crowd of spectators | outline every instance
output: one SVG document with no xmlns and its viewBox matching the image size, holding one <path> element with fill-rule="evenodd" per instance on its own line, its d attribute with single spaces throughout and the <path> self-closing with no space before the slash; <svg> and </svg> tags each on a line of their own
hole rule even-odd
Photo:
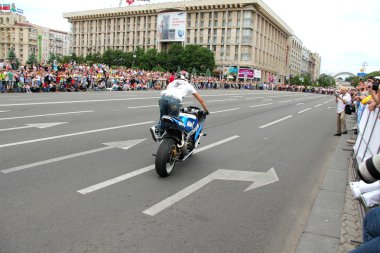
<svg viewBox="0 0 380 253">
<path fill-rule="evenodd" d="M 44 92 L 74 92 L 91 90 L 100 91 L 108 90 L 113 91 L 150 90 L 154 89 L 159 90 L 164 89 L 174 76 L 174 73 L 153 71 L 147 71 L 133 68 L 111 68 L 103 64 L 84 65 L 68 64 L 53 65 L 22 66 L 15 70 L 8 66 L 0 69 L 0 92 L 23 92 L 27 93 Z M 334 88 L 310 87 L 306 87 L 297 85 L 279 84 L 268 83 L 252 80 L 245 80 L 221 79 L 218 77 L 194 76 L 190 82 L 198 89 L 228 89 L 271 90 L 318 93 L 323 94 L 333 94 Z"/>
</svg>

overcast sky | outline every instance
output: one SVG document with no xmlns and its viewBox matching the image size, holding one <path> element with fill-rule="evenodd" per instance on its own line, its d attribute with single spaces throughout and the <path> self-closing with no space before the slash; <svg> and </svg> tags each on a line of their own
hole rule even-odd
<svg viewBox="0 0 380 253">
<path fill-rule="evenodd" d="M 345 71 L 351 72 L 355 74 L 362 68 L 363 63 L 367 63 L 366 72 L 380 70 L 380 0 L 364 0 L 360 1 L 348 0 L 314 0 L 310 1 L 300 0 L 263 0 L 282 20 L 288 24 L 305 46 L 313 52 L 319 53 L 322 57 L 321 73 L 334 74 Z M 93 9 L 99 9 L 119 6 L 119 0 L 65 0 L 61 1 L 53 0 L 15 0 L 5 1 L 0 3 L 15 3 L 17 8 L 22 9 L 28 21 L 38 25 L 69 32 L 69 23 L 61 17 L 64 12 L 70 12 Z M 152 3 L 162 2 L 167 0 L 151 0 Z M 127 6 L 126 1 L 122 1 L 122 6 Z"/>
</svg>

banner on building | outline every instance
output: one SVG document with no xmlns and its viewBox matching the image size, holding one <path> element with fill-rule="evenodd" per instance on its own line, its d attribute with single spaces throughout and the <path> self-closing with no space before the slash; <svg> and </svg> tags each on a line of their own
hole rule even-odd
<svg viewBox="0 0 380 253">
<path fill-rule="evenodd" d="M 161 41 L 180 41 L 184 42 L 186 37 L 186 13 L 184 12 L 170 12 L 166 13 L 159 13 L 157 19 L 158 40 Z"/>
<path fill-rule="evenodd" d="M 261 70 L 255 69 L 254 69 L 254 77 L 257 78 L 261 79 Z"/>
<path fill-rule="evenodd" d="M 23 14 L 23 10 L 18 8 L 17 9 L 15 3 L 11 3 L 13 4 L 0 4 L 0 11 L 7 11 L 15 13 Z"/>
<path fill-rule="evenodd" d="M 255 78 L 254 77 L 254 70 L 249 68 L 239 68 L 238 73 L 238 78 L 251 79 Z"/>
</svg>

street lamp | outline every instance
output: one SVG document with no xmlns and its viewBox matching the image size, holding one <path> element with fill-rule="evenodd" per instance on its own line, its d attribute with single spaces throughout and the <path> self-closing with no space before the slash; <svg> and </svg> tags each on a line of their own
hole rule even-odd
<svg viewBox="0 0 380 253">
<path fill-rule="evenodd" d="M 135 63 L 136 55 L 134 50 L 133 55 L 133 62 L 132 67 L 134 67 Z"/>
<path fill-rule="evenodd" d="M 220 53 L 221 53 L 222 67 L 222 71 L 220 73 L 220 78 L 221 80 L 223 76 L 224 78 L 224 59 L 225 51 L 223 48 Z"/>
</svg>

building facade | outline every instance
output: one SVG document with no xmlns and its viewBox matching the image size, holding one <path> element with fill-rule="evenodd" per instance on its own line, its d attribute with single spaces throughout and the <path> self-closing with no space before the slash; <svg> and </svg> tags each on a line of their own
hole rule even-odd
<svg viewBox="0 0 380 253">
<path fill-rule="evenodd" d="M 12 48 L 21 64 L 25 64 L 30 54 L 35 54 L 39 62 L 47 62 L 50 52 L 61 56 L 69 54 L 70 43 L 69 34 L 66 32 L 58 31 L 36 25 L 28 22 L 25 16 L 12 12 L 0 11 L 0 61 L 6 60 L 8 53 Z"/>
<path fill-rule="evenodd" d="M 172 43 L 197 44 L 210 49 L 215 53 L 215 59 L 219 69 L 226 73 L 231 65 L 241 68 L 249 68 L 259 72 L 260 80 L 267 81 L 274 77 L 276 81 L 283 82 L 285 76 L 289 74 L 289 60 L 295 67 L 295 71 L 300 74 L 302 41 L 300 48 L 298 43 L 293 47 L 289 47 L 289 38 L 293 38 L 293 32 L 262 0 L 217 0 L 203 1 L 197 0 L 133 6 L 67 13 L 62 14 L 71 23 L 72 45 L 72 52 L 78 55 L 85 56 L 90 53 L 98 52 L 102 53 L 108 49 L 127 51 L 131 52 L 140 47 L 146 50 L 155 48 L 159 51 L 166 50 Z M 297 61 L 291 58 L 297 56 Z"/>
</svg>

